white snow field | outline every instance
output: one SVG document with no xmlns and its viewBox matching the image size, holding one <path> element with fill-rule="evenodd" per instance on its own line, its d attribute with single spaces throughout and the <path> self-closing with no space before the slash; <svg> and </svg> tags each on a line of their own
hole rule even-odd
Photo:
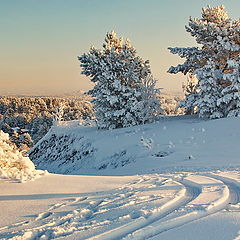
<svg viewBox="0 0 240 240">
<path fill-rule="evenodd" d="M 158 239 L 235 240 L 240 239 L 240 140 L 240 118 L 232 118 L 207 121 L 192 117 L 167 117 L 160 120 L 156 123 L 109 131 L 98 130 L 94 127 L 83 127 L 76 122 L 69 122 L 53 128 L 38 144 L 33 150 L 30 155 L 37 167 L 52 172 L 34 181 L 20 183 L 5 179 L 0 180 L 0 239 L 101 239 L 106 240 L 133 239 L 137 240 L 144 239 L 158 240 Z"/>
</svg>

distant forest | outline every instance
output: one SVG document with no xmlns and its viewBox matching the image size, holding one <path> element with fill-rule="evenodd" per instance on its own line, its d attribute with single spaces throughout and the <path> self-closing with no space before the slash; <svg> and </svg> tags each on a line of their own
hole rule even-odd
<svg viewBox="0 0 240 240">
<path fill-rule="evenodd" d="M 0 130 L 1 130 L 9 134 L 11 139 L 19 149 L 26 152 L 44 136 L 49 130 L 53 124 L 53 122 L 58 120 L 65 121 L 83 119 L 83 120 L 94 119 L 94 111 L 91 102 L 91 96 L 81 94 L 76 96 L 49 97 L 9 96 L 4 96 L 0 97 Z M 167 94 L 160 94 L 159 98 L 164 115 L 175 115 L 183 113 L 182 109 L 178 109 L 176 108 L 182 98 L 178 96 Z"/>
<path fill-rule="evenodd" d="M 80 96 L 66 97 L 12 97 L 6 96 L 0 97 L 0 130 L 9 133 L 11 140 L 22 150 L 27 150 L 30 148 L 46 134 L 52 125 L 54 121 L 60 117 L 64 121 L 80 119 L 91 119 L 93 116 L 93 109 L 90 101 L 90 97 L 85 95 Z"/>
</svg>

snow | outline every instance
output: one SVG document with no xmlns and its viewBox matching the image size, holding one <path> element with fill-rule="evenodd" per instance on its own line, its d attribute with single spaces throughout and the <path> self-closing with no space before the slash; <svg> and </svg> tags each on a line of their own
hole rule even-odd
<svg viewBox="0 0 240 240">
<path fill-rule="evenodd" d="M 5 229 L 4 226 L 9 226 L 10 230 L 18 223 L 25 223 L 32 219 L 39 221 L 40 220 L 50 216 L 52 211 L 59 209 L 82 200 L 88 195 L 93 194 L 96 192 L 107 191 L 110 189 L 119 187 L 123 184 L 135 178 L 133 177 L 112 177 L 78 176 L 69 176 L 48 174 L 46 176 L 36 180 L 22 184 L 10 182 L 6 180 L 2 180 L 0 183 L 1 194 L 0 198 L 1 214 L 5 218 L 0 218 L 0 239 L 2 239 L 1 230 Z"/>
<path fill-rule="evenodd" d="M 35 170 L 35 167 L 32 161 L 27 157 L 23 156 L 23 155 L 15 146 L 9 139 L 9 135 L 8 134 L 3 132 L 4 131 L 0 131 L 0 178 L 6 178 L 22 182 L 33 180 L 47 173 L 43 171 L 39 171 Z"/>
<path fill-rule="evenodd" d="M 79 126 L 78 122 L 72 122 L 52 129 L 32 151 L 29 156 L 39 168 L 46 169 L 50 172 L 64 174 L 124 175 L 158 172 L 196 171 L 219 170 L 234 170 L 240 167 L 239 157 L 240 152 L 239 145 L 240 130 L 239 123 L 239 118 L 233 118 L 207 121 L 196 117 L 167 117 L 160 119 L 157 123 L 118 129 L 112 131 L 102 130 L 98 130 L 94 127 L 85 127 Z M 65 160 L 71 158 L 71 160 Z"/>
<path fill-rule="evenodd" d="M 167 240 L 180 239 L 189 240 L 193 239 L 204 240 L 209 240 L 213 239 L 222 240 L 233 240 L 238 234 L 240 223 L 239 217 L 239 213 L 220 212 L 209 216 L 207 218 L 203 218 L 190 223 L 171 230 L 172 231 L 163 232 L 161 235 L 161 239 Z M 148 239 L 150 240 L 160 240 L 159 235 Z"/>
<path fill-rule="evenodd" d="M 167 117 L 160 119 L 157 123 L 114 130 L 110 131 L 98 130 L 94 126 L 88 127 L 79 125 L 77 121 L 70 122 L 55 126 L 49 132 L 38 144 L 30 155 L 39 167 L 52 172 L 36 180 L 23 183 L 18 183 L 5 179 L 0 180 L 0 208 L 1 213 L 0 224 L 0 239 L 109 239 L 133 239 L 137 240 L 144 239 L 170 239 L 188 239 L 235 240 L 240 238 L 240 180 L 239 143 L 240 131 L 239 118 L 232 118 L 207 121 L 193 117 Z M 68 152 L 77 151 L 71 160 L 66 162 L 67 153 L 62 150 L 68 143 Z M 95 150 L 90 155 L 82 154 L 87 146 Z M 74 160 L 75 155 L 83 157 Z M 57 173 L 67 173 L 72 175 L 62 175 Z M 45 150 L 41 151 L 43 145 Z"/>
</svg>

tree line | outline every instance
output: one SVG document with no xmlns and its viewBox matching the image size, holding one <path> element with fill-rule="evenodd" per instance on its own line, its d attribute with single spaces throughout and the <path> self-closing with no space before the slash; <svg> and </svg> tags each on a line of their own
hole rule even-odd
<svg viewBox="0 0 240 240">
<path fill-rule="evenodd" d="M 10 139 L 22 150 L 27 150 L 30 148 L 45 135 L 53 124 L 54 121 L 58 121 L 60 116 L 63 121 L 79 119 L 92 119 L 94 115 L 89 96 L 83 96 L 69 97 L 8 97 L 10 96 L 0 97 L 0 129 L 10 135 Z M 61 116 L 59 115 L 61 109 Z"/>
</svg>

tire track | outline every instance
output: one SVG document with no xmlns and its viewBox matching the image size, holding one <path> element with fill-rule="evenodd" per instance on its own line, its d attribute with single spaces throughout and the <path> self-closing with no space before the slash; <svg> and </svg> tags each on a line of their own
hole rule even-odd
<svg viewBox="0 0 240 240">
<path fill-rule="evenodd" d="M 183 206 L 184 206 L 193 200 L 198 197 L 198 196 L 201 192 L 201 187 L 197 184 L 191 183 L 190 181 L 186 180 L 182 180 L 177 182 L 182 185 L 183 185 L 183 189 L 182 190 L 175 198 L 166 203 L 160 207 L 153 213 L 148 218 L 144 218 L 142 217 L 130 223 L 125 225 L 118 228 L 113 229 L 107 232 L 97 235 L 93 237 L 89 238 L 89 240 L 95 240 L 93 239 L 102 240 L 114 240 L 121 239 L 135 231 L 139 229 L 144 228 L 149 225 L 150 225 L 155 222 L 166 216 L 172 212 Z M 135 238 L 133 239 L 137 239 L 139 238 Z"/>
<path fill-rule="evenodd" d="M 177 217 L 168 220 L 163 222 L 158 221 L 154 222 L 151 226 L 148 226 L 144 228 L 134 232 L 128 235 L 128 236 L 122 239 L 126 240 L 135 239 L 141 240 L 148 239 L 163 232 L 179 227 L 183 225 L 199 219 L 204 217 L 222 210 L 231 202 L 235 202 L 239 201 L 240 197 L 240 191 L 238 184 L 233 182 L 232 180 L 217 176 L 208 174 L 204 176 L 210 177 L 214 179 L 219 180 L 223 183 L 223 193 L 221 197 L 210 204 L 204 209 L 190 212 L 190 213 Z M 192 184 L 198 184 L 193 182 L 192 182 Z"/>
<path fill-rule="evenodd" d="M 25 237 L 25 239 L 37 239 L 42 238 L 51 239 L 71 236 L 73 234 L 80 234 L 78 239 L 101 240 L 133 239 L 135 240 L 148 239 L 163 232 L 180 226 L 217 212 L 226 207 L 229 203 L 234 204 L 238 203 L 240 199 L 240 184 L 236 181 L 218 175 L 210 174 L 198 175 L 204 179 L 203 183 L 199 182 L 196 174 L 185 176 L 176 176 L 150 175 L 144 176 L 138 181 L 130 183 L 109 193 L 98 195 L 89 196 L 88 198 L 82 197 L 74 199 L 69 199 L 62 203 L 58 203 L 50 207 L 49 210 L 54 210 L 65 207 L 72 204 L 75 210 L 59 213 L 47 214 L 47 212 L 39 214 L 35 219 L 38 226 L 33 227 L 16 232 L 18 224 L 12 226 L 15 231 L 7 233 L 6 239 L 13 237 Z M 216 192 L 221 196 L 210 201 L 208 205 L 201 203 L 202 207 L 195 209 L 194 204 L 208 195 L 205 194 L 211 194 L 211 189 L 203 192 L 204 183 L 207 187 L 207 179 L 211 179 L 213 188 L 217 189 L 212 192 L 214 195 Z M 168 201 L 160 202 L 161 194 L 158 194 L 166 188 L 177 185 L 183 186 L 174 190 L 174 195 L 168 195 L 164 196 Z M 175 214 L 174 211 L 183 209 L 185 211 L 190 207 L 191 212 L 180 216 Z M 130 215 L 129 220 L 120 220 L 122 213 Z M 146 207 L 148 203 L 148 214 L 142 214 L 142 207 Z M 156 195 L 149 195 L 154 191 Z M 95 232 L 96 235 L 89 238 Z M 5 235 L 0 234 L 0 238 Z M 105 229 L 106 232 L 100 233 Z M 81 201 L 85 202 L 79 205 Z M 122 223 L 124 225 L 118 226 Z M 27 222 L 25 224 L 29 226 Z M 110 216 L 110 218 L 106 220 Z"/>
<path fill-rule="evenodd" d="M 229 178 L 214 174 L 207 174 L 205 175 L 221 181 L 226 185 L 228 186 L 230 193 L 230 199 L 229 204 L 235 204 L 240 203 L 240 183 L 237 181 L 233 179 Z"/>
<path fill-rule="evenodd" d="M 1 232 L 5 230 L 5 231 L 9 229 L 9 230 L 12 229 L 19 227 L 24 226 L 24 228 L 28 228 L 27 227 L 35 222 L 36 222 L 47 219 L 55 214 L 53 211 L 55 211 L 63 207 L 72 206 L 70 205 L 75 204 L 85 200 L 89 198 L 87 197 L 78 197 L 74 198 L 68 199 L 61 203 L 57 203 L 48 208 L 45 212 L 42 212 L 36 215 L 32 220 L 28 220 L 15 223 L 0 228 L 0 239 L 2 236 Z M 16 232 L 14 232 L 9 235 L 11 235 Z"/>
<path fill-rule="evenodd" d="M 132 223 L 137 223 L 145 219 L 154 221 L 154 217 L 162 217 L 176 209 L 174 208 L 185 204 L 195 198 L 199 191 L 186 184 L 182 184 L 174 180 L 170 177 L 166 178 L 160 175 L 147 175 L 141 177 L 140 180 L 127 184 L 119 189 L 115 189 L 108 193 L 102 193 L 99 195 L 88 196 L 88 198 L 83 197 L 74 199 L 68 199 L 61 203 L 57 203 L 49 207 L 47 211 L 39 214 L 32 221 L 26 222 L 24 229 L 13 224 L 11 228 L 13 231 L 0 234 L 0 238 L 5 236 L 7 240 L 13 237 L 22 237 L 25 239 L 37 239 L 42 238 L 50 239 L 69 236 L 77 232 L 81 235 L 80 239 L 84 239 L 92 235 L 92 230 L 96 228 L 96 235 L 98 232 L 97 228 L 111 228 L 119 226 L 120 223 L 132 226 Z M 74 210 L 68 211 L 64 211 L 68 205 L 72 205 Z M 80 233 L 88 232 L 84 238 Z M 53 212 L 59 209 L 61 209 L 61 212 Z M 160 206 L 164 206 L 164 212 L 163 210 Z M 174 195 L 178 199 L 173 198 Z M 2 230 L 8 230 L 6 228 Z"/>
</svg>

